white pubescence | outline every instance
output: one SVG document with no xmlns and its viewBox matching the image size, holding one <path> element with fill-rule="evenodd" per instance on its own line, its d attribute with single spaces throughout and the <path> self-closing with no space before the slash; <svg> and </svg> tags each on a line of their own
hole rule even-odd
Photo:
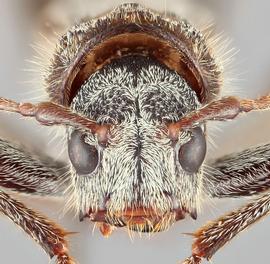
<svg viewBox="0 0 270 264">
<path fill-rule="evenodd" d="M 196 211 L 200 199 L 202 175 L 202 170 L 194 174 L 187 174 L 175 160 L 175 149 L 167 135 L 163 119 L 175 121 L 187 112 L 198 108 L 200 104 L 195 93 L 180 76 L 174 72 L 156 65 L 149 65 L 141 68 L 135 75 L 123 65 L 118 67 L 105 67 L 91 76 L 82 87 L 72 102 L 72 109 L 93 119 L 100 123 L 111 121 L 114 125 L 110 131 L 108 146 L 100 150 L 101 160 L 98 168 L 92 175 L 80 176 L 73 171 L 74 190 L 72 199 L 76 209 L 87 213 L 89 209 L 96 210 L 107 209 L 110 213 L 122 211 L 128 208 L 142 207 L 154 209 L 158 212 L 164 214 L 178 208 L 183 208 L 191 212 Z M 176 108 L 172 107 L 168 113 L 161 117 L 154 113 L 164 112 L 169 107 L 171 98 L 175 99 Z M 98 146 L 97 138 L 93 135 L 87 135 L 86 143 Z M 179 144 L 185 144 L 189 139 L 189 133 L 179 134 Z M 113 102 L 113 98 L 117 91 L 122 101 Z M 102 112 L 106 107 L 106 113 L 98 115 L 97 111 Z M 138 163 L 140 163 L 141 172 L 139 177 Z M 108 195 L 110 199 L 104 204 Z M 134 85 L 134 78 L 136 78 L 136 85 Z M 148 98 L 152 92 L 152 98 Z M 119 122 L 118 118 L 124 119 Z M 107 100 L 105 105 L 103 100 Z"/>
</svg>

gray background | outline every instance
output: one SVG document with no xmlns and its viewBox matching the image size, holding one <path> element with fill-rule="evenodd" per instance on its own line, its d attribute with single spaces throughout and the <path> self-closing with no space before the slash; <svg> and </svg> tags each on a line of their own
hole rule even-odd
<svg viewBox="0 0 270 264">
<path fill-rule="evenodd" d="M 80 264 L 96 264 L 115 263 L 119 264 L 152 263 L 159 264 L 176 263 L 182 260 L 190 254 L 191 237 L 184 236 L 182 232 L 191 232 L 195 230 L 209 219 L 214 219 L 223 212 L 235 207 L 244 201 L 229 200 L 223 201 L 212 201 L 204 203 L 198 220 L 194 221 L 188 218 L 175 224 L 169 231 L 154 235 L 148 240 L 148 236 L 136 237 L 131 241 L 126 231 L 122 229 L 117 230 L 109 239 L 103 238 L 98 231 L 92 232 L 93 225 L 87 221 L 80 223 L 73 217 L 72 212 L 63 215 L 64 201 L 35 199 L 21 197 L 27 204 L 43 212 L 69 230 L 76 231 L 80 233 L 69 238 L 71 251 Z M 75 17 L 80 13 L 89 13 L 93 16 L 103 12 L 123 1 L 87 1 L 87 6 L 79 1 L 59 1 L 55 4 L 46 6 L 46 1 L 23 0 L 0 0 L 0 59 L 0 95 L 18 100 L 38 100 L 38 89 L 42 86 L 40 82 L 28 82 L 35 79 L 33 74 L 25 69 L 34 68 L 25 59 L 31 59 L 34 53 L 30 45 L 40 39 L 39 31 L 50 34 L 52 25 L 59 31 L 64 23 Z M 201 19 L 207 11 L 214 20 L 217 33 L 223 31 L 225 36 L 233 40 L 231 47 L 235 47 L 239 52 L 234 56 L 233 69 L 230 76 L 236 78 L 229 86 L 231 94 L 253 98 L 270 92 L 270 54 L 269 50 L 270 38 L 269 30 L 270 20 L 270 2 L 266 0 L 241 0 L 233 1 L 200 0 L 196 1 L 187 1 L 189 5 L 193 4 L 197 6 L 190 15 Z M 270 113 L 251 113 L 228 123 L 211 125 L 210 131 L 216 147 L 210 146 L 208 154 L 209 158 L 236 151 L 255 144 L 269 141 L 270 123 Z M 251 228 L 248 232 L 244 232 L 215 255 L 212 262 L 220 264 L 231 263 L 267 263 L 269 256 L 270 220 L 266 218 Z M 36 152 L 42 150 L 52 155 L 58 156 L 62 146 L 54 141 L 49 143 L 51 136 L 50 129 L 38 126 L 35 122 L 23 120 L 17 116 L 0 113 L 0 136 L 19 142 Z M 48 263 L 48 259 L 44 252 L 29 238 L 4 217 L 0 217 L 0 263 L 14 264 L 18 263 Z M 155 1 L 140 1 L 146 6 L 165 11 L 173 11 L 180 14 L 183 9 L 183 1 Z M 65 159 L 65 152 L 59 157 Z M 42 40 L 44 47 L 47 42 Z M 45 4 L 42 8 L 41 2 Z"/>
</svg>

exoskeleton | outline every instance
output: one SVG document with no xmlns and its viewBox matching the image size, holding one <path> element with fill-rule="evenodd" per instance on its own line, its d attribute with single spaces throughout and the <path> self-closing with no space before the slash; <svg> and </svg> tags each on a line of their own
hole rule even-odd
<svg viewBox="0 0 270 264">
<path fill-rule="evenodd" d="M 270 144 L 265 144 L 226 156 L 211 163 L 212 171 L 206 174 L 204 168 L 207 145 L 207 121 L 223 121 L 236 118 L 240 113 L 270 108 L 270 95 L 253 100 L 219 96 L 222 83 L 222 66 L 218 64 L 205 36 L 184 19 L 164 17 L 137 4 L 124 4 L 102 17 L 84 21 L 74 26 L 59 40 L 46 79 L 50 101 L 37 104 L 16 102 L 0 97 L 0 110 L 18 113 L 23 116 L 35 118 L 42 126 L 62 125 L 66 127 L 66 140 L 69 158 L 69 174 L 63 174 L 58 164 L 33 157 L 23 150 L 4 140 L 0 140 L 0 211 L 23 229 L 52 257 L 56 257 L 58 263 L 73 263 L 65 238 L 69 233 L 45 217 L 30 209 L 7 193 L 9 189 L 21 193 L 44 195 L 53 195 L 61 193 L 66 189 L 75 211 L 81 221 L 87 218 L 98 224 L 103 235 L 108 236 L 116 226 L 140 232 L 157 232 L 166 230 L 177 221 L 189 216 L 196 220 L 199 203 L 204 195 L 220 198 L 259 195 L 254 201 L 204 226 L 193 234 L 195 238 L 191 256 L 182 263 L 201 263 L 202 259 L 210 259 L 215 252 L 242 230 L 269 212 L 270 198 L 268 193 L 270 168 Z"/>
</svg>

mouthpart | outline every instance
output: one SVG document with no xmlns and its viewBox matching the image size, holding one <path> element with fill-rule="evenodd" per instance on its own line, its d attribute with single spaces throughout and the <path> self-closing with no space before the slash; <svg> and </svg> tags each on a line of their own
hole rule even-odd
<svg viewBox="0 0 270 264">
<path fill-rule="evenodd" d="M 92 221 L 97 223 L 99 227 L 101 233 L 106 237 L 108 237 L 116 227 L 126 227 L 130 230 L 140 232 L 149 233 L 160 232 L 165 230 L 172 226 L 176 221 L 180 220 L 185 218 L 186 213 L 189 213 L 193 219 L 196 219 L 196 213 L 191 213 L 181 208 L 171 210 L 171 211 L 161 213 L 151 208 L 138 207 L 136 208 L 127 208 L 122 211 L 116 211 L 114 212 L 106 210 L 98 210 L 94 211 L 91 208 L 87 214 L 80 213 L 80 221 L 82 221 L 86 218 L 88 218 Z"/>
</svg>

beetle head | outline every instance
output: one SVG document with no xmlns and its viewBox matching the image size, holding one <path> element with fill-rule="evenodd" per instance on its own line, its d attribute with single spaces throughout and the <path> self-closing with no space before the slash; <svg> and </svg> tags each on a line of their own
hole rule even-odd
<svg viewBox="0 0 270 264">
<path fill-rule="evenodd" d="M 221 82 L 221 73 L 202 34 L 184 19 L 165 18 L 136 4 L 123 4 L 105 16 L 76 25 L 63 36 L 57 48 L 48 79 L 51 100 L 65 106 L 69 106 L 75 111 L 97 122 L 101 128 L 94 133 L 76 131 L 72 128 L 68 128 L 68 141 L 73 183 L 73 193 L 72 200 L 83 218 L 88 215 L 91 220 L 117 226 L 127 226 L 132 229 L 143 231 L 154 231 L 163 230 L 177 220 L 182 219 L 187 211 L 195 219 L 202 188 L 202 165 L 206 150 L 204 127 L 194 126 L 190 129 L 180 130 L 178 126 L 170 125 L 195 110 L 213 100 L 218 94 Z"/>
<path fill-rule="evenodd" d="M 106 222 L 112 225 L 126 225 L 130 228 L 145 231 L 163 230 L 177 220 L 184 217 L 187 211 L 195 219 L 200 194 L 201 176 L 202 172 L 200 168 L 204 158 L 206 149 L 203 130 L 199 127 L 188 131 L 181 131 L 177 140 L 170 138 L 167 130 L 166 123 L 175 121 L 187 113 L 198 108 L 200 104 L 195 93 L 178 74 L 152 59 L 143 56 L 133 55 L 115 60 L 91 76 L 84 84 L 74 98 L 71 105 L 72 109 L 96 121 L 100 124 L 111 124 L 106 143 L 99 141 L 96 135 L 82 132 L 71 129 L 69 133 L 69 152 L 74 174 L 75 198 L 83 215 L 88 216 L 94 221 Z"/>
</svg>

